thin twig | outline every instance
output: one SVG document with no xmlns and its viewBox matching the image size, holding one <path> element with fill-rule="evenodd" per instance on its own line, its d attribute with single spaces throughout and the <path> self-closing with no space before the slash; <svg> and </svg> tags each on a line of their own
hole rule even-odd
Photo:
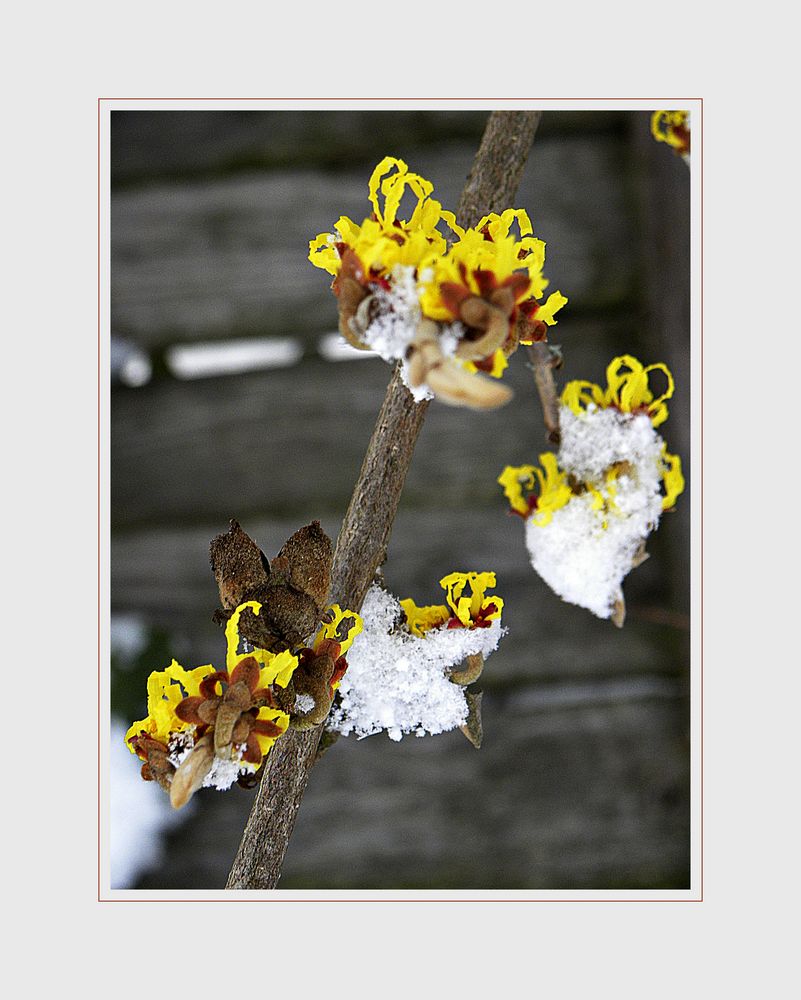
<svg viewBox="0 0 801 1000">
<path fill-rule="evenodd" d="M 416 402 L 403 384 L 396 366 L 336 544 L 330 600 L 357 611 L 385 554 L 405 478 L 428 404 Z M 322 732 L 323 726 L 300 732 L 291 730 L 274 745 L 227 883 L 229 889 L 274 889 L 280 877 L 282 863 Z M 464 227 L 475 225 L 484 214 L 506 208 L 516 192 L 541 113 L 532 111 L 492 112 L 457 210 L 457 218 Z"/>
<path fill-rule="evenodd" d="M 546 342 L 536 342 L 526 346 L 542 408 L 547 440 L 554 445 L 558 445 L 560 441 L 559 416 L 559 401 L 553 372 L 558 363 L 557 358 Z"/>
</svg>

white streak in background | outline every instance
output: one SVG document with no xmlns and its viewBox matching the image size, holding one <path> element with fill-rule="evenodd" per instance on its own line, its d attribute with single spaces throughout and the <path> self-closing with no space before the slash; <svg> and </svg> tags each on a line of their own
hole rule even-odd
<svg viewBox="0 0 801 1000">
<path fill-rule="evenodd" d="M 148 383 L 152 376 L 152 365 L 150 359 L 139 347 L 127 340 L 112 335 L 110 346 L 110 370 L 112 379 L 133 388 L 140 387 Z"/>
<path fill-rule="evenodd" d="M 322 335 L 318 343 L 318 352 L 325 360 L 334 361 L 352 360 L 372 357 L 376 357 L 376 352 L 369 350 L 361 350 L 350 345 L 338 332 Z"/>
<path fill-rule="evenodd" d="M 166 351 L 166 361 L 173 375 L 181 379 L 190 379 L 229 374 L 238 374 L 255 370 L 290 367 L 300 361 L 304 352 L 300 341 L 293 338 L 263 338 L 175 345 Z"/>
<path fill-rule="evenodd" d="M 125 889 L 134 887 L 138 878 L 144 871 L 160 862 L 163 849 L 162 842 L 164 834 L 175 824 L 189 817 L 192 806 L 178 813 L 170 807 L 169 797 L 154 781 L 146 782 L 140 777 L 141 761 L 129 751 L 123 742 L 128 726 L 114 718 L 111 725 L 111 745 L 109 758 L 110 780 L 110 821 L 109 834 L 110 856 L 110 884 L 112 889 Z"/>
</svg>

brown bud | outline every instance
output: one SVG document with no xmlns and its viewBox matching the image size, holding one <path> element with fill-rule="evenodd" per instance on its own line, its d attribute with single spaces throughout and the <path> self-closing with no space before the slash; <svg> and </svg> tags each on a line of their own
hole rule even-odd
<svg viewBox="0 0 801 1000">
<path fill-rule="evenodd" d="M 299 645 L 315 631 L 327 597 L 333 556 L 333 546 L 317 520 L 293 534 L 269 564 L 256 545 L 234 521 L 231 532 L 212 541 L 212 562 L 222 601 L 228 600 L 227 612 L 216 612 L 214 620 L 223 625 L 233 608 L 247 601 L 255 601 L 263 606 L 257 616 L 250 608 L 243 611 L 239 624 L 240 634 L 257 647 L 276 652 Z M 255 556 L 256 551 L 263 565 L 261 574 L 256 573 Z M 258 578 L 256 585 L 243 586 L 243 581 L 251 582 Z M 252 572 L 243 572 L 243 566 Z"/>
<path fill-rule="evenodd" d="M 298 711 L 293 704 L 290 712 L 290 727 L 299 730 L 310 729 L 324 721 L 330 710 L 333 696 L 330 690 L 330 682 L 335 666 L 334 658 L 328 651 L 319 655 L 309 656 L 294 673 L 292 678 L 296 699 L 298 695 L 309 697 L 314 701 L 313 707 L 305 711 Z"/>
<path fill-rule="evenodd" d="M 342 291 L 339 298 L 339 329 L 344 338 L 354 347 L 361 350 L 370 350 L 369 346 L 362 341 L 361 337 L 369 324 L 369 313 L 371 304 L 373 300 L 364 287 L 352 279 L 344 278 L 342 284 Z"/>
<path fill-rule="evenodd" d="M 478 329 L 485 330 L 489 324 L 492 307 L 488 302 L 479 297 L 471 297 L 462 302 L 459 309 L 459 317 L 466 325 Z"/>
<path fill-rule="evenodd" d="M 242 529 L 238 522 L 231 519 L 229 531 L 214 538 L 210 545 L 210 557 L 211 567 L 217 583 L 223 608 L 233 610 L 242 602 L 244 594 L 262 586 L 267 582 L 270 570 L 264 554 L 256 544 Z"/>
<path fill-rule="evenodd" d="M 283 546 L 276 558 L 289 567 L 287 583 L 295 589 L 311 598 L 322 612 L 327 597 L 333 560 L 333 547 L 330 539 L 321 527 L 319 521 L 315 520 L 294 533 Z"/>
<path fill-rule="evenodd" d="M 492 305 L 498 308 L 508 318 L 511 314 L 515 306 L 516 299 L 514 290 L 507 285 L 494 289 L 489 295 L 488 298 Z"/>
<path fill-rule="evenodd" d="M 232 750 L 232 737 L 233 731 L 243 712 L 250 708 L 252 702 L 250 689 L 245 681 L 239 681 L 226 689 L 217 710 L 214 731 L 214 752 L 217 757 L 226 760 L 231 758 Z"/>
</svg>

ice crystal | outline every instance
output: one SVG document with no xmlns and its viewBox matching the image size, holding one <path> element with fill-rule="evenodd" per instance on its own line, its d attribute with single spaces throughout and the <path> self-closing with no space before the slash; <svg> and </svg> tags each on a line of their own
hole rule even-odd
<svg viewBox="0 0 801 1000">
<path fill-rule="evenodd" d="M 315 706 L 315 702 L 314 697 L 309 694 L 301 693 L 296 695 L 293 711 L 297 714 L 306 713 L 310 712 Z"/>
<path fill-rule="evenodd" d="M 169 761 L 177 768 L 184 761 L 191 751 L 195 744 L 195 727 L 191 725 L 188 729 L 181 732 L 172 734 L 168 743 Z"/>
</svg>

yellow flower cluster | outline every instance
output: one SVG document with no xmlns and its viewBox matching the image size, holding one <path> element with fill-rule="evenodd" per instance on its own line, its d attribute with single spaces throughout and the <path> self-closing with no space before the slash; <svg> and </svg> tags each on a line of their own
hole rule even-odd
<svg viewBox="0 0 801 1000">
<path fill-rule="evenodd" d="M 667 400 L 673 396 L 675 385 L 672 374 L 664 362 L 643 366 L 634 356 L 624 355 L 613 359 L 607 368 L 607 389 L 588 381 L 576 380 L 568 383 L 562 393 L 561 402 L 576 414 L 584 412 L 590 404 L 601 409 L 614 408 L 624 413 L 646 413 L 655 429 L 668 419 Z M 681 468 L 680 456 L 668 453 L 664 445 L 661 457 L 661 470 L 665 493 L 662 506 L 666 510 L 672 508 L 678 495 L 683 491 L 685 483 Z M 662 372 L 666 380 L 666 388 L 661 395 L 656 396 L 650 387 L 650 372 Z M 612 483 L 616 473 L 614 469 L 606 478 Z"/>
<path fill-rule="evenodd" d="M 135 738 L 143 734 L 167 745 L 173 736 L 190 728 L 191 724 L 178 717 L 175 707 L 186 698 L 201 696 L 201 684 L 208 690 L 203 694 L 216 695 L 221 694 L 223 680 L 231 677 L 241 661 L 252 657 L 259 665 L 258 688 L 266 688 L 274 684 L 285 688 L 298 664 L 298 658 L 286 650 L 276 654 L 260 649 L 241 654 L 236 653 L 240 642 L 238 627 L 241 614 L 248 607 L 257 615 L 261 609 L 260 603 L 251 601 L 238 606 L 226 625 L 226 671 L 220 672 L 211 664 L 187 670 L 174 660 L 165 670 L 152 672 L 147 680 L 148 714 L 146 718 L 133 724 L 126 734 L 125 741 L 132 753 L 137 753 Z M 285 712 L 264 706 L 259 708 L 257 721 L 269 721 L 283 731 L 288 727 L 289 717 Z M 255 731 L 263 755 L 268 753 L 276 738 Z"/>
<path fill-rule="evenodd" d="M 556 324 L 555 315 L 568 299 L 558 291 L 541 301 L 549 281 L 544 277 L 545 243 L 534 236 L 530 219 L 522 208 L 485 215 L 475 227 L 465 229 L 458 225 L 453 213 L 443 210 L 440 202 L 431 197 L 433 184 L 410 170 L 403 160 L 387 156 L 375 167 L 368 184 L 372 214 L 359 225 L 344 215 L 337 221 L 334 233 L 322 233 L 309 242 L 309 262 L 334 276 L 333 290 L 339 295 L 340 271 L 366 289 L 377 286 L 391 289 L 395 265 L 413 267 L 422 315 L 437 322 L 462 321 L 472 326 L 462 309 L 465 299 L 478 299 L 500 311 L 509 331 L 508 343 L 491 348 L 485 358 L 463 360 L 465 369 L 500 377 L 506 366 L 506 357 L 519 343 L 513 332 L 518 314 L 529 323 L 522 324 L 521 343 L 544 338 L 545 327 Z M 408 190 L 417 201 L 408 220 L 400 217 L 402 197 Z M 438 227 L 443 222 L 455 237 L 448 242 Z M 476 322 L 479 329 L 486 329 L 486 311 Z M 343 272 L 343 262 L 348 259 L 348 266 Z"/>
<path fill-rule="evenodd" d="M 613 408 L 623 413 L 648 415 L 654 429 L 668 418 L 667 400 L 674 394 L 675 383 L 671 372 L 663 362 L 644 366 L 634 356 L 624 355 L 613 359 L 607 368 L 607 388 L 585 380 L 575 380 L 568 383 L 562 393 L 561 403 L 577 415 L 596 409 Z M 503 489 L 512 511 L 542 527 L 550 523 L 554 512 L 567 504 L 572 496 L 587 493 L 592 494 L 594 511 L 615 512 L 616 481 L 621 473 L 621 468 L 614 465 L 604 472 L 603 483 L 580 483 L 569 479 L 567 472 L 560 468 L 556 456 L 551 453 L 540 454 L 541 469 L 531 465 L 506 466 L 497 480 Z M 663 510 L 671 509 L 685 486 L 680 457 L 669 453 L 663 442 L 659 469 L 664 489 Z M 664 392 L 656 396 L 650 385 L 651 372 L 662 372 L 667 382 Z"/>
<path fill-rule="evenodd" d="M 430 630 L 447 624 L 448 628 L 487 628 L 493 620 L 500 619 L 504 603 L 502 598 L 495 595 L 487 595 L 486 590 L 496 587 L 496 575 L 492 572 L 454 572 L 441 579 L 440 586 L 446 590 L 446 604 L 418 607 L 412 599 L 401 600 L 400 604 L 405 614 L 407 627 L 412 634 L 422 636 Z M 465 587 L 470 587 L 470 595 L 465 595 Z"/>
<path fill-rule="evenodd" d="M 431 275 L 422 281 L 421 306 L 424 314 L 435 320 L 449 321 L 456 315 L 454 299 L 458 302 L 459 292 L 484 297 L 502 288 L 510 288 L 515 305 L 541 299 L 549 282 L 542 273 L 545 257 L 545 243 L 532 235 L 533 229 L 528 214 L 522 209 L 508 209 L 500 214 L 492 213 L 483 217 L 476 226 L 465 230 L 453 221 L 449 223 L 458 237 L 446 254 L 439 256 L 430 255 L 424 264 L 432 269 Z M 536 317 L 549 325 L 555 325 L 554 314 L 568 301 L 559 291 L 536 308 Z M 516 224 L 518 232 L 517 237 L 511 229 Z"/>
<path fill-rule="evenodd" d="M 200 683 L 216 669 L 210 665 L 201 666 L 191 670 L 186 670 L 173 659 L 170 665 L 164 671 L 152 671 L 147 680 L 147 717 L 133 724 L 126 733 L 125 740 L 132 753 L 136 752 L 130 743 L 131 739 L 143 733 L 165 744 L 170 740 L 171 736 L 188 728 L 190 724 L 183 721 L 175 714 L 175 706 L 186 697 L 199 695 Z"/>
<path fill-rule="evenodd" d="M 653 112 L 651 119 L 651 131 L 654 138 L 658 141 L 664 142 L 671 146 L 677 153 L 685 156 L 689 154 L 690 144 L 689 115 L 687 111 L 677 110 L 658 110 Z"/>
</svg>

